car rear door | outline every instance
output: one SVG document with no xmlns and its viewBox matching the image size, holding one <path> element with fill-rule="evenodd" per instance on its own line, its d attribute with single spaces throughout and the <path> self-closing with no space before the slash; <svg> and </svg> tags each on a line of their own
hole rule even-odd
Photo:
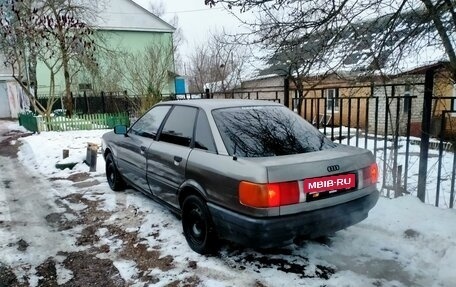
<svg viewBox="0 0 456 287">
<path fill-rule="evenodd" d="M 146 192 L 150 192 L 149 186 L 147 181 L 146 172 L 146 152 L 151 144 L 155 141 L 159 128 L 164 119 L 172 106 L 164 105 L 162 106 L 156 106 L 145 114 L 131 127 L 126 136 L 119 141 L 117 155 L 118 159 L 117 163 L 119 171 L 127 180 L 131 184 L 141 189 Z"/>
<path fill-rule="evenodd" d="M 193 132 L 198 109 L 194 107 L 182 106 L 177 105 L 171 111 L 164 124 L 159 136 L 158 140 L 151 145 L 147 153 L 147 176 L 151 190 L 154 195 L 175 207 L 178 207 L 177 192 L 179 187 L 185 180 L 185 176 L 187 160 L 190 153 L 193 140 Z"/>
</svg>

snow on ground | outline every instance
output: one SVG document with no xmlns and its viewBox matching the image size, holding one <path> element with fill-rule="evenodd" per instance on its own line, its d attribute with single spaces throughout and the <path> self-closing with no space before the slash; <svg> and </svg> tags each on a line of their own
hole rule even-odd
<svg viewBox="0 0 456 287">
<path fill-rule="evenodd" d="M 42 174 L 48 177 L 65 177 L 71 174 L 88 171 L 88 166 L 82 162 L 86 159 L 87 147 L 88 143 L 94 143 L 101 147 L 101 136 L 109 130 L 95 130 L 91 131 L 50 132 L 43 132 L 38 135 L 34 135 L 23 139 L 27 144 L 23 145 L 18 155 L 20 160 L 28 165 L 32 166 Z M 74 162 L 78 164 L 71 170 L 61 171 L 55 167 L 55 163 L 67 163 Z M 97 174 L 104 174 L 104 159 L 100 154 L 97 159 Z M 63 149 L 69 149 L 69 157 L 63 160 Z"/>
<path fill-rule="evenodd" d="M 389 192 L 384 188 L 382 181 L 386 166 L 387 175 L 385 183 L 385 187 L 392 187 L 393 178 L 391 170 L 394 162 L 393 141 L 393 137 L 387 137 L 386 142 L 382 136 L 377 136 L 377 145 L 375 145 L 375 135 L 367 135 L 367 146 L 365 143 L 365 134 L 359 133 L 357 145 L 356 140 L 356 136 L 357 130 L 352 128 L 350 131 L 350 138 L 344 138 L 340 143 L 369 149 L 376 155 L 380 176 L 380 181 L 377 186 L 381 190 L 384 196 L 394 197 L 394 190 Z M 454 171 L 454 153 L 449 151 L 444 151 L 442 155 L 439 201 L 439 207 L 448 208 L 450 203 L 451 181 Z M 426 203 L 435 205 L 438 178 L 439 152 L 438 147 L 439 141 L 435 139 L 429 140 L 435 148 L 429 149 L 429 155 L 427 172 Z M 412 137 L 410 139 L 408 164 L 407 173 L 407 193 L 416 196 L 417 192 L 419 170 L 420 148 L 420 139 Z M 402 186 L 405 180 L 405 172 L 406 150 L 407 146 L 406 137 L 398 137 L 397 165 L 402 165 L 403 169 L 402 180 Z M 348 135 L 348 128 L 343 127 L 341 133 L 343 137 Z M 338 137 L 340 133 L 339 128 L 334 128 L 334 137 Z M 331 131 L 328 127 L 325 133 L 330 137 Z M 319 129 L 323 132 L 325 129 Z M 386 149 L 386 155 L 383 153 Z"/>
<path fill-rule="evenodd" d="M 18 131 L 27 132 L 27 131 L 24 127 L 20 126 L 18 122 L 16 121 L 14 121 L 0 120 L 0 131 Z"/>
<path fill-rule="evenodd" d="M 65 211 L 63 207 L 56 204 L 55 198 L 67 195 L 69 191 L 65 189 L 56 189 L 51 187 L 48 181 L 39 174 L 32 170 L 24 172 L 24 169 L 19 169 L 10 161 L 4 161 L 0 160 L 1 172 L 0 178 L 0 267 L 5 264 L 14 268 L 18 277 L 21 278 L 25 276 L 30 278 L 29 284 L 37 286 L 38 276 L 29 275 L 32 271 L 50 256 L 62 250 L 71 251 L 76 251 L 74 233 L 80 232 L 81 228 L 76 227 L 71 230 L 54 230 L 53 226 L 48 226 L 48 222 L 54 221 L 56 215 Z M 58 221 L 71 221 L 70 217 L 62 216 Z M 62 278 L 66 276 L 64 272 L 59 272 Z"/>
<path fill-rule="evenodd" d="M 13 131 L 22 132 L 27 132 L 27 130 L 23 127 L 18 124 L 18 122 L 14 121 L 10 121 L 0 120 L 0 142 L 7 137 L 3 135 L 5 134 L 5 133 Z"/>
<path fill-rule="evenodd" d="M 161 206 L 132 189 L 119 194 L 110 190 L 103 176 L 104 162 L 100 153 L 98 157 L 98 171 L 81 183 L 96 179 L 100 183 L 81 187 L 63 179 L 82 172 L 88 172 L 88 166 L 79 163 L 74 170 L 58 170 L 53 166 L 61 158 L 62 148 L 70 148 L 70 153 L 80 160 L 84 159 L 87 142 L 99 143 L 103 131 L 57 133 L 47 132 L 21 139 L 22 144 L 19 154 L 19 160 L 30 169 L 32 173 L 38 172 L 44 178 L 61 178 L 53 183 L 54 195 L 82 194 L 83 203 L 63 201 L 72 211 L 87 210 L 87 204 L 100 202 L 95 211 L 107 213 L 107 218 L 97 214 L 98 222 L 92 222 L 96 228 L 94 234 L 100 239 L 92 245 L 97 248 L 107 245 L 109 250 L 96 255 L 100 259 L 110 259 L 120 275 L 128 286 L 143 286 L 145 282 L 141 278 L 147 277 L 149 286 L 165 286 L 177 281 L 182 285 L 199 286 L 380 286 L 419 286 L 452 287 L 456 281 L 456 274 L 453 270 L 456 265 L 456 211 L 452 209 L 442 209 L 421 203 L 415 196 L 405 196 L 395 199 L 381 198 L 365 221 L 339 232 L 321 241 L 304 241 L 284 248 L 267 251 L 254 250 L 225 244 L 217 256 L 200 256 L 189 248 L 182 233 L 181 221 Z M 0 262 L 7 253 L 12 266 L 19 266 L 30 259 L 6 245 L 6 237 L 16 236 L 2 231 L 0 238 Z M 144 246 L 144 250 L 132 258 L 124 253 L 127 237 L 113 234 L 112 226 L 117 226 L 129 235 L 137 234 L 139 240 L 133 245 L 137 248 Z M 139 257 L 156 251 L 160 254 L 152 261 L 165 265 L 144 269 Z M 75 271 L 62 267 L 57 268 L 57 276 L 61 283 L 71 280 Z M 64 231 L 73 233 L 70 242 L 81 235 L 81 227 Z M 54 252 L 36 247 L 32 242 L 30 248 L 37 254 Z M 416 174 L 418 162 L 410 165 L 410 175 Z M 41 256 L 32 261 L 34 265 L 45 257 Z M 5 207 L 0 204 L 0 213 L 6 214 Z M 172 260 L 171 267 L 165 267 L 168 260 Z M 409 190 L 415 188 L 411 179 Z M 381 158 L 381 151 L 377 151 L 377 158 Z M 28 237 L 34 238 L 32 229 Z M 430 169 L 430 173 L 435 173 L 435 169 Z M 5 200 L 0 197 L 0 203 Z"/>
</svg>

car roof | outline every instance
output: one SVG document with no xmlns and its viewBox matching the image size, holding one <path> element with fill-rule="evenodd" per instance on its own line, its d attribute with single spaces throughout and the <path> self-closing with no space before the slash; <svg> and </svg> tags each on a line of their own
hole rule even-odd
<svg viewBox="0 0 456 287">
<path fill-rule="evenodd" d="M 271 101 L 257 100 L 235 99 L 196 99 L 192 100 L 180 100 L 168 101 L 159 103 L 159 105 L 172 105 L 191 106 L 201 108 L 205 110 L 212 110 L 222 108 L 238 107 L 247 106 L 283 106 L 283 105 Z"/>
</svg>

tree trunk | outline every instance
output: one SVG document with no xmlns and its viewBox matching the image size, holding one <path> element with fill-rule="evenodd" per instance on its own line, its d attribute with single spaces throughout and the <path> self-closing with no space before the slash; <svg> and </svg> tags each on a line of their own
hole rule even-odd
<svg viewBox="0 0 456 287">
<path fill-rule="evenodd" d="M 456 54 L 452 43 L 448 34 L 448 32 L 443 23 L 442 19 L 431 0 L 421 0 L 425 6 L 430 16 L 439 35 L 441 41 L 444 47 L 450 62 L 450 67 L 453 78 L 453 80 L 456 75 Z"/>
<path fill-rule="evenodd" d="M 50 114 L 52 113 L 52 109 L 55 101 L 54 102 L 55 94 L 55 74 L 53 70 L 51 70 L 50 73 L 50 87 L 47 104 L 46 111 L 45 113 L 46 117 L 50 118 Z"/>
<path fill-rule="evenodd" d="M 63 66 L 65 85 L 65 102 L 66 116 L 70 118 L 72 117 L 73 113 L 73 100 L 71 94 L 71 85 L 69 69 L 68 57 L 65 54 L 62 60 L 63 62 Z"/>
<path fill-rule="evenodd" d="M 52 11 L 56 20 L 57 36 L 59 43 L 59 48 L 61 53 L 62 61 L 62 65 L 64 76 L 65 91 L 64 92 L 65 102 L 66 116 L 71 118 L 73 113 L 73 103 L 71 93 L 71 84 L 69 62 L 70 60 L 69 55 L 69 51 L 66 42 L 66 36 L 64 30 L 64 24 L 58 20 L 60 16 L 56 9 L 56 7 L 52 7 Z"/>
</svg>

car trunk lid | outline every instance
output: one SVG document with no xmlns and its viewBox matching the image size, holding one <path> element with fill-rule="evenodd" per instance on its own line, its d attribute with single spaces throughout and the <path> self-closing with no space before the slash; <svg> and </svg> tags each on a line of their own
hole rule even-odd
<svg viewBox="0 0 456 287">
<path fill-rule="evenodd" d="M 288 205 L 280 205 L 280 214 L 283 215 L 312 210 L 342 203 L 365 195 L 375 189 L 375 182 L 369 181 L 369 172 L 372 166 L 376 168 L 375 159 L 371 152 L 363 149 L 339 145 L 332 149 L 303 154 L 277 157 L 271 158 L 262 158 L 250 159 L 267 169 L 268 178 L 268 184 L 274 186 L 278 183 L 286 188 L 286 183 L 296 183 L 299 188 L 299 200 Z"/>
<path fill-rule="evenodd" d="M 267 169 L 268 178 L 268 182 L 272 183 L 277 182 L 284 182 L 335 175 L 356 171 L 366 167 L 375 162 L 375 160 L 371 152 L 363 149 L 340 145 L 332 149 L 324 150 L 310 153 L 264 158 L 249 158 L 248 160 L 254 161 Z"/>
</svg>

